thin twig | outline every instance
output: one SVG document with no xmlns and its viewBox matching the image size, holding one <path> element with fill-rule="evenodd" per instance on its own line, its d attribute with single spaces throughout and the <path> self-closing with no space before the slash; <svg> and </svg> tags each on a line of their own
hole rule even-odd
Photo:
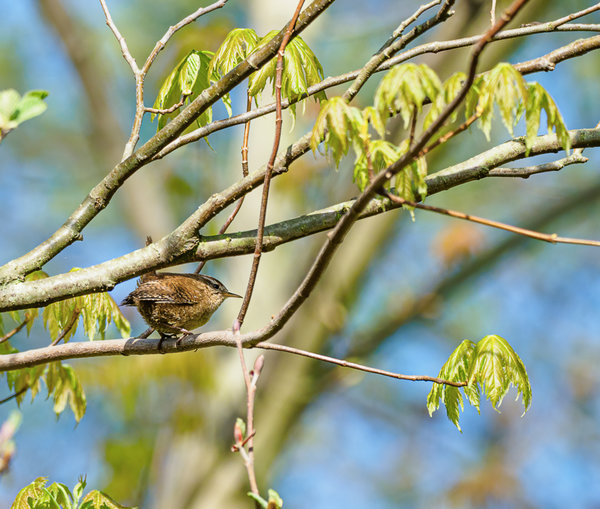
<svg viewBox="0 0 600 509">
<path fill-rule="evenodd" d="M 300 12 L 305 0 L 300 0 L 285 33 L 277 55 L 275 87 L 276 105 L 275 134 L 273 146 L 270 158 L 268 162 L 264 177 L 263 188 L 254 256 L 246 291 L 237 318 L 238 327 L 242 326 L 252 295 L 262 252 L 262 242 L 266 218 L 266 214 L 270 184 L 271 177 L 279 147 L 281 136 L 282 121 L 281 90 L 282 86 L 283 64 L 284 51 L 290 39 Z"/>
<path fill-rule="evenodd" d="M 3 343 L 8 340 L 23 329 L 27 324 L 29 322 L 31 318 L 27 317 L 22 321 L 22 322 L 10 331 L 0 338 L 0 344 Z"/>
<path fill-rule="evenodd" d="M 413 110 L 411 116 L 411 120 L 409 134 L 409 141 L 408 145 L 409 149 L 413 145 L 415 137 L 417 120 L 417 109 L 414 105 Z"/>
<path fill-rule="evenodd" d="M 148 107 L 144 107 L 144 112 L 155 114 L 159 114 L 163 115 L 172 113 L 181 107 L 185 102 L 185 100 L 189 95 L 183 94 L 179 102 L 168 108 L 164 109 L 159 109 Z"/>
<path fill-rule="evenodd" d="M 467 386 L 467 382 L 463 381 L 459 382 L 447 380 L 436 377 L 416 375 L 406 375 L 375 368 L 360 364 L 324 355 L 315 353 L 285 345 L 267 342 L 261 342 L 253 346 L 260 349 L 280 351 L 302 356 L 348 368 L 389 377 L 402 380 L 417 381 L 425 381 L 457 387 Z"/>
<path fill-rule="evenodd" d="M 459 134 L 465 131 L 482 115 L 476 112 L 472 115 L 460 125 L 458 127 L 447 133 L 446 133 L 438 138 L 419 153 L 419 157 L 424 156 L 438 146 L 446 142 L 450 139 Z"/>
<path fill-rule="evenodd" d="M 106 23 L 110 29 L 113 33 L 118 42 L 121 49 L 122 54 L 124 58 L 129 65 L 132 71 L 135 75 L 139 74 L 140 70 L 137 64 L 135 59 L 132 55 L 124 38 L 116 26 L 113 20 L 106 4 L 105 0 L 99 0 L 106 19 Z"/>
<path fill-rule="evenodd" d="M 575 19 L 577 19 L 593 12 L 600 10 L 600 1 L 590 7 L 571 14 L 557 20 L 553 21 L 553 26 L 556 28 L 565 24 Z"/>
<path fill-rule="evenodd" d="M 247 409 L 246 430 L 248 438 L 247 443 L 247 451 L 244 447 L 243 443 L 238 444 L 238 451 L 242 454 L 248 475 L 249 483 L 252 493 L 259 495 L 259 491 L 254 468 L 254 453 L 253 440 L 255 432 L 254 427 L 254 404 L 257 378 L 260 373 L 260 368 L 251 373 L 248 370 L 245 360 L 242 342 L 240 338 L 240 330 L 236 323 L 233 331 L 241 365 L 247 396 Z"/>
<path fill-rule="evenodd" d="M 0 405 L 5 403 L 15 398 L 16 398 L 27 391 L 30 387 L 31 386 L 27 385 L 11 395 L 1 400 L 0 401 Z"/>
<path fill-rule="evenodd" d="M 564 158 L 555 161 L 534 166 L 521 167 L 517 168 L 494 168 L 488 172 L 488 176 L 493 177 L 500 177 L 521 178 L 526 179 L 535 174 L 549 172 L 559 171 L 565 167 L 574 164 L 584 163 L 588 161 L 587 157 L 582 156 L 581 152 L 578 151 Z"/>
<path fill-rule="evenodd" d="M 389 41 L 374 55 L 369 60 L 359 71 L 353 83 L 342 96 L 348 102 L 353 99 L 367 81 L 385 61 L 423 33 L 446 20 L 453 13 L 450 9 L 455 0 L 445 0 L 443 5 L 435 16 L 412 29 L 407 35 L 402 37 L 394 42 Z M 414 15 L 409 19 L 418 17 L 417 13 L 422 12 L 420 7 Z M 402 24 L 398 29 L 405 30 Z M 434 5 L 439 2 L 433 2 Z"/>
<path fill-rule="evenodd" d="M 242 164 L 242 174 L 243 178 L 248 176 L 249 171 L 248 168 L 248 145 L 250 126 L 251 119 L 245 122 L 241 151 L 242 159 L 241 166 Z M 242 196 L 238 201 L 235 207 L 219 231 L 219 235 L 224 234 L 237 215 L 243 204 L 245 196 Z M 252 106 L 252 98 L 247 90 L 247 100 L 246 111 L 250 113 Z M 195 270 L 196 275 L 200 273 L 206 263 L 206 260 L 202 260 Z"/>
<path fill-rule="evenodd" d="M 341 218 L 333 230 L 327 234 L 327 238 L 302 281 L 293 294 L 269 325 L 270 330 L 277 330 L 283 326 L 309 296 L 347 233 L 375 194 L 382 188 L 383 184 L 405 168 L 425 146 L 463 101 L 474 80 L 479 57 L 484 48 L 498 31 L 510 21 L 528 0 L 515 0 L 503 14 L 499 21 L 489 29 L 474 47 L 472 52 L 467 76 L 460 90 L 453 100 L 448 104 L 414 144 L 399 160 L 380 172 L 358 197 L 352 206 Z"/>
<path fill-rule="evenodd" d="M 74 327 L 78 320 L 81 314 L 81 310 L 76 308 L 73 313 L 68 323 L 63 329 L 57 338 L 52 342 L 50 346 L 56 346 L 70 331 Z"/>
<path fill-rule="evenodd" d="M 171 37 L 180 29 L 198 19 L 198 18 L 215 10 L 223 7 L 228 0 L 219 0 L 208 6 L 199 8 L 194 12 L 181 20 L 176 24 L 170 27 L 156 44 L 147 58 L 141 71 L 144 75 L 147 73 L 150 67 L 159 53 L 165 46 Z"/>
<path fill-rule="evenodd" d="M 400 197 L 389 192 L 385 191 L 383 194 L 391 200 L 399 204 L 423 210 L 425 210 L 476 223 L 507 231 L 535 239 L 554 244 L 560 243 L 565 244 L 585 245 L 589 246 L 600 247 L 600 241 L 595 240 L 561 237 L 556 234 L 547 234 L 527 229 L 514 226 L 473 215 L 449 209 L 442 208 L 411 201 Z"/>
</svg>

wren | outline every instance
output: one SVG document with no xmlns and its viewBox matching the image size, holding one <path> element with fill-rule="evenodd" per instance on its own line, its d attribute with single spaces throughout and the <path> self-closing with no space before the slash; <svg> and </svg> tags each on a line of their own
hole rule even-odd
<svg viewBox="0 0 600 509">
<path fill-rule="evenodd" d="M 241 298 L 241 296 L 231 292 L 218 280 L 209 276 L 197 274 L 183 274 L 163 272 L 143 274 L 140 278 L 137 288 L 122 301 L 121 305 L 130 306 L 136 306 L 145 321 L 160 334 L 159 348 L 161 348 L 163 340 L 182 334 L 175 344 L 180 345 L 181 340 L 193 330 L 207 323 L 210 318 L 224 300 L 229 297 Z"/>
</svg>

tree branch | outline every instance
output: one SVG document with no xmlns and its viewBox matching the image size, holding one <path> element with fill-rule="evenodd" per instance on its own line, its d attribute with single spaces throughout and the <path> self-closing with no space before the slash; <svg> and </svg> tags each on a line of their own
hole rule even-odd
<svg viewBox="0 0 600 509">
<path fill-rule="evenodd" d="M 244 189 L 250 190 L 260 185 L 262 172 L 258 171 L 236 183 L 221 194 L 214 195 L 205 203 L 172 234 L 146 247 L 125 255 L 94 266 L 40 280 L 13 284 L 0 287 L 0 312 L 45 305 L 69 297 L 110 290 L 118 283 L 150 271 L 183 263 L 253 253 L 255 243 L 256 231 L 242 232 L 222 236 L 193 238 L 197 233 L 198 224 L 202 224 L 219 211 L 236 201 Z M 465 161 L 427 176 L 428 196 L 471 181 L 487 177 L 491 169 L 524 157 L 526 153 L 525 140 L 521 137 L 492 148 Z M 262 250 L 268 251 L 284 243 L 332 228 L 339 220 L 357 201 L 349 201 L 290 220 L 266 227 Z M 600 129 L 569 130 L 572 149 L 600 146 Z M 531 148 L 530 156 L 561 151 L 562 147 L 555 134 L 537 137 Z M 357 216 L 360 218 L 382 213 L 394 208 L 388 201 L 374 199 L 363 205 L 364 210 Z M 189 242 L 181 244 L 182 238 L 189 238 Z"/>
<path fill-rule="evenodd" d="M 82 240 L 81 233 L 85 227 L 102 210 L 106 207 L 115 193 L 131 175 L 147 163 L 169 143 L 179 136 L 197 117 L 256 70 L 265 64 L 274 56 L 282 41 L 286 27 L 280 33 L 238 65 L 220 80 L 206 89 L 176 117 L 134 153 L 118 164 L 111 171 L 90 193 L 66 221 L 64 225 L 45 241 L 28 253 L 0 267 L 0 284 L 21 279 L 27 274 L 38 269 L 76 240 Z M 293 36 L 300 33 L 334 2 L 334 0 L 314 0 L 299 16 Z"/>
<path fill-rule="evenodd" d="M 248 308 L 253 291 L 262 252 L 262 246 L 271 178 L 280 143 L 282 124 L 282 109 L 281 105 L 282 97 L 282 89 L 283 61 L 285 49 L 291 38 L 297 20 L 305 0 L 299 0 L 297 7 L 289 23 L 277 54 L 275 85 L 276 108 L 275 131 L 274 140 L 270 157 L 266 167 L 264 178 L 254 255 L 246 290 L 236 321 L 235 327 L 239 329 L 242 325 Z"/>
<path fill-rule="evenodd" d="M 218 120 L 181 136 L 162 149 L 153 159 L 160 159 L 177 149 L 183 146 L 201 139 L 213 133 L 274 112 L 276 107 L 274 102 L 248 112 L 225 119 Z M 514 66 L 524 75 L 542 71 L 547 72 L 555 69 L 549 62 L 556 64 L 570 58 L 575 58 L 600 47 L 599 35 L 593 37 L 572 42 L 548 54 Z M 389 69 L 393 66 L 423 54 L 441 52 L 473 45 L 482 36 L 475 36 L 446 42 L 435 42 L 416 47 L 386 61 L 379 66 L 374 72 L 381 72 Z M 572 28 L 600 31 L 600 25 L 563 25 L 550 29 L 548 24 L 503 31 L 492 39 L 492 42 L 512 38 L 555 31 L 563 31 L 567 28 Z M 363 70 L 359 69 L 339 76 L 327 78 L 321 82 L 308 88 L 306 93 L 291 101 L 287 99 L 282 101 L 282 108 L 286 109 L 291 105 L 325 90 L 356 79 Z"/>
</svg>

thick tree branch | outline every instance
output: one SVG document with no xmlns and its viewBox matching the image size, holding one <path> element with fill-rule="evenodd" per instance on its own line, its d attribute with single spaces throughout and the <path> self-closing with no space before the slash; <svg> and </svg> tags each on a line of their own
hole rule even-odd
<svg viewBox="0 0 600 509">
<path fill-rule="evenodd" d="M 256 70 L 265 64 L 276 54 L 285 33 L 286 26 L 280 33 L 242 62 L 220 80 L 206 89 L 175 118 L 134 153 L 116 166 L 91 192 L 60 228 L 48 239 L 28 253 L 0 267 L 0 284 L 23 278 L 27 274 L 38 269 L 76 240 L 81 240 L 83 228 L 102 210 L 107 206 L 113 196 L 123 183 L 140 168 L 149 162 L 159 151 L 176 138 L 202 113 Z M 300 15 L 292 37 L 300 33 L 322 13 L 335 0 L 314 0 Z"/>
<path fill-rule="evenodd" d="M 242 188 L 260 186 L 260 172 L 256 172 L 221 193 L 212 197 L 192 216 L 184 224 L 189 226 L 187 231 L 183 226 L 167 237 L 146 247 L 98 265 L 36 281 L 11 284 L 0 288 L 0 311 L 5 311 L 45 305 L 68 297 L 110 290 L 118 283 L 149 271 L 183 263 L 253 253 L 257 231 L 242 232 L 221 236 L 196 238 L 181 246 L 180 239 L 196 236 L 196 225 L 200 219 L 207 221 L 214 213 L 214 207 L 218 205 L 220 210 L 236 201 Z M 458 164 L 427 176 L 428 196 L 471 181 L 487 177 L 491 169 L 525 157 L 526 150 L 524 138 L 517 138 L 486 151 Z M 355 202 L 349 201 L 296 218 L 266 227 L 263 247 L 263 251 L 269 251 L 284 243 L 333 228 L 343 214 L 351 208 Z M 570 130 L 571 146 L 575 148 L 600 147 L 600 129 Z M 562 151 L 562 147 L 555 134 L 537 137 L 532 146 L 529 156 Z M 368 217 L 395 208 L 386 200 L 370 200 L 358 217 Z"/>
</svg>

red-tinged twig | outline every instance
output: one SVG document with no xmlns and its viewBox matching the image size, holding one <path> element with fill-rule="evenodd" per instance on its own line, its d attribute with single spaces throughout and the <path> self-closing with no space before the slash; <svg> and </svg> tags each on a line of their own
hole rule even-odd
<svg viewBox="0 0 600 509">
<path fill-rule="evenodd" d="M 386 191 L 384 195 L 397 204 L 405 205 L 416 208 L 421 210 L 425 210 L 476 223 L 507 231 L 535 239 L 555 244 L 561 243 L 566 244 L 585 245 L 589 246 L 600 247 L 600 241 L 565 237 L 558 236 L 557 234 L 547 234 L 527 229 L 514 226 L 473 215 L 457 211 L 410 201 L 393 194 Z"/>
<path fill-rule="evenodd" d="M 236 441 L 235 447 L 231 449 L 241 454 L 246 468 L 251 492 L 259 496 L 259 491 L 254 468 L 254 436 L 256 432 L 254 428 L 254 404 L 257 384 L 264 362 L 264 356 L 259 356 L 255 361 L 254 366 L 252 371 L 248 371 L 245 359 L 242 342 L 240 338 L 240 334 L 239 323 L 236 321 L 233 328 L 233 332 L 242 370 L 247 396 L 246 439 L 241 441 Z M 235 429 L 234 436 L 236 436 Z"/>
<path fill-rule="evenodd" d="M 467 381 L 452 381 L 443 379 L 436 377 L 416 375 L 406 375 L 388 371 L 328 356 L 284 345 L 267 342 L 260 342 L 254 347 L 267 350 L 272 350 L 289 353 L 306 357 L 348 368 L 389 377 L 402 380 L 417 381 L 425 381 L 457 387 L 467 386 Z"/>
<path fill-rule="evenodd" d="M 467 130 L 481 115 L 480 113 L 475 113 L 470 117 L 466 120 L 459 126 L 453 130 L 441 136 L 426 147 L 419 153 L 419 158 L 425 155 L 440 145 L 447 142 L 448 140 L 461 133 Z"/>
<path fill-rule="evenodd" d="M 250 126 L 251 119 L 245 122 L 241 152 L 242 158 L 242 173 L 243 177 L 247 177 L 249 173 L 248 164 L 248 145 Z M 245 196 L 242 196 L 238 201 L 235 207 L 219 231 L 219 235 L 224 234 L 237 215 L 243 204 Z M 246 111 L 250 113 L 252 106 L 252 99 L 248 90 L 247 95 L 247 100 Z M 196 275 L 200 273 L 206 263 L 206 260 L 202 260 L 198 265 L 195 271 Z"/>
<path fill-rule="evenodd" d="M 233 333 L 235 337 L 235 342 L 240 359 L 240 363 L 244 377 L 244 384 L 246 387 L 246 428 L 248 448 L 247 451 L 242 442 L 237 444 L 237 449 L 242 455 L 248 476 L 248 481 L 250 484 L 250 490 L 257 495 L 259 494 L 254 467 L 254 399 L 256 392 L 256 382 L 260 373 L 260 368 L 255 375 L 256 368 L 251 374 L 246 365 L 246 360 L 244 356 L 244 348 L 240 336 L 239 324 L 236 322 L 233 329 Z"/>
<path fill-rule="evenodd" d="M 300 12 L 305 0 L 300 0 L 285 33 L 278 52 L 277 57 L 275 87 L 276 106 L 275 135 L 273 146 L 270 158 L 267 164 L 263 185 L 263 189 L 258 224 L 254 256 L 246 291 L 244 297 L 237 319 L 240 327 L 243 323 L 253 291 L 262 252 L 262 243 L 263 239 L 270 183 L 275 161 L 278 151 L 281 137 L 282 119 L 282 99 L 281 95 L 284 51 L 290 39 Z"/>
<path fill-rule="evenodd" d="M 10 331 L 0 338 L 0 344 L 3 343 L 8 340 L 22 330 L 28 323 L 31 319 L 32 318 L 26 317 L 22 322 Z"/>
<path fill-rule="evenodd" d="M 416 132 L 417 114 L 417 109 L 414 105 L 412 113 L 409 134 L 409 142 L 408 146 L 409 148 L 413 145 L 415 137 Z"/>
<path fill-rule="evenodd" d="M 479 56 L 485 47 L 498 31 L 508 23 L 528 0 L 515 0 L 502 15 L 498 22 L 484 34 L 478 43 L 474 45 L 470 60 L 467 77 L 458 93 L 413 145 L 399 160 L 380 172 L 357 198 L 350 209 L 339 220 L 333 230 L 327 234 L 327 238 L 304 278 L 296 290 L 277 315 L 268 326 L 269 331 L 280 329 L 290 318 L 309 296 L 331 260 L 333 255 L 352 226 L 370 201 L 382 188 L 384 184 L 410 164 L 435 134 L 463 101 L 474 80 Z"/>
<path fill-rule="evenodd" d="M 60 341 L 66 337 L 66 336 L 72 329 L 76 324 L 81 314 L 81 310 L 76 308 L 69 321 L 63 329 L 57 338 L 52 342 L 50 346 L 56 346 Z"/>
</svg>

